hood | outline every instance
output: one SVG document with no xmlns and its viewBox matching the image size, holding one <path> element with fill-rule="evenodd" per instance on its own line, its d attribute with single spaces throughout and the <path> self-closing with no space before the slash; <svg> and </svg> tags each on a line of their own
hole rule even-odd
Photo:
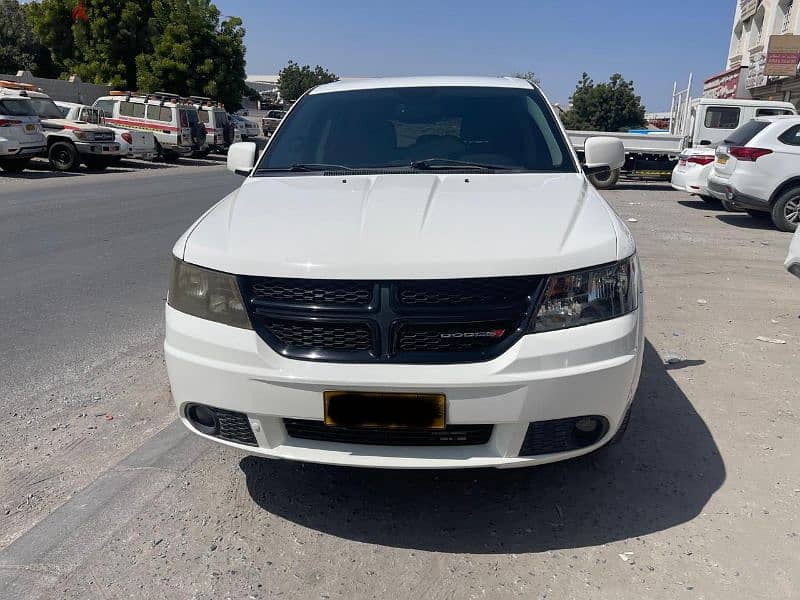
<svg viewBox="0 0 800 600">
<path fill-rule="evenodd" d="M 253 177 L 205 214 L 176 245 L 176 254 L 188 262 L 231 273 L 252 275 L 319 278 L 449 278 L 556 273 L 613 261 L 618 258 L 618 238 L 630 234 L 613 211 L 581 174 L 515 174 L 493 175 L 390 174 L 362 176 Z"/>
<path fill-rule="evenodd" d="M 67 129 L 72 130 L 103 131 L 109 131 L 109 128 L 98 126 L 98 125 L 83 121 L 75 121 L 67 119 L 41 119 L 43 126 L 51 128 Z"/>
</svg>

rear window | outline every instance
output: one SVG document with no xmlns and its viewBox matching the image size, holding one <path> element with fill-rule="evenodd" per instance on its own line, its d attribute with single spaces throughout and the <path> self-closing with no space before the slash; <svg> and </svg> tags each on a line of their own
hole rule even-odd
<svg viewBox="0 0 800 600">
<path fill-rule="evenodd" d="M 36 116 L 36 112 L 30 100 L 20 99 L 7 99 L 3 100 L 0 100 L 0 114 L 12 116 Z"/>
<path fill-rule="evenodd" d="M 724 141 L 728 144 L 735 146 L 744 146 L 759 133 L 769 125 L 769 122 L 763 121 L 752 120 L 744 124 L 729 135 Z"/>
<path fill-rule="evenodd" d="M 740 108 L 736 107 L 717 107 L 708 107 L 705 117 L 705 127 L 716 129 L 734 129 L 739 125 Z"/>
<path fill-rule="evenodd" d="M 783 143 L 794 146 L 800 146 L 800 125 L 795 125 L 783 133 L 778 139 Z"/>
<path fill-rule="evenodd" d="M 774 116 L 793 115 L 797 113 L 787 109 L 765 108 L 760 108 L 762 109 L 757 109 L 756 114 L 757 117 L 768 116 Z"/>
</svg>

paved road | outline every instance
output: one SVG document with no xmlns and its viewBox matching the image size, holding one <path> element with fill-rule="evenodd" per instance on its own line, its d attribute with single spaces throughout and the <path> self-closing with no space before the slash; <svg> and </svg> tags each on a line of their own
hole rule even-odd
<svg viewBox="0 0 800 600">
<path fill-rule="evenodd" d="M 154 174 L 108 174 L 79 186 L 50 188 L 51 180 L 33 182 L 38 209 L 26 212 L 18 183 L 0 193 L 0 233 L 3 270 L 12 255 L 29 266 L 0 276 L 3 331 L 21 330 L 1 345 L 3 382 L 28 393 L 3 394 L 3 410 L 24 414 L 0 426 L 7 443 L 0 451 L 0 597 L 353 598 L 790 598 L 800 596 L 800 469 L 795 433 L 799 424 L 796 367 L 800 353 L 799 284 L 780 268 L 790 238 L 745 215 L 726 214 L 660 186 L 630 184 L 606 195 L 623 216 L 632 219 L 646 275 L 649 319 L 645 369 L 626 442 L 599 455 L 534 470 L 396 473 L 263 461 L 198 440 L 173 423 L 158 344 L 166 253 L 173 238 L 202 210 L 237 182 L 216 167 Z M 64 297 L 39 314 L 29 309 L 30 294 Z M 81 220 L 51 210 L 53 203 L 84 213 Z M 159 202 L 140 199 L 145 187 L 162 196 Z M 756 336 L 784 339 L 786 345 L 763 344 Z M 683 362 L 665 368 L 664 357 L 678 355 Z M 25 235 L 7 223 L 17 213 Z M 96 186 L 115 186 L 112 198 Z M 58 374 L 71 365 L 69 382 Z"/>
</svg>

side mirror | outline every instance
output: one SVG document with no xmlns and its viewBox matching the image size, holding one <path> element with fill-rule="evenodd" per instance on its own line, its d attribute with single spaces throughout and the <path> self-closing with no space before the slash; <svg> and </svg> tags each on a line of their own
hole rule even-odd
<svg viewBox="0 0 800 600">
<path fill-rule="evenodd" d="M 589 138 L 585 141 L 584 150 L 585 161 L 584 172 L 588 174 L 594 174 L 619 169 L 625 164 L 625 156 L 624 145 L 620 139 L 608 136 L 598 136 Z"/>
<path fill-rule="evenodd" d="M 255 165 L 257 152 L 257 147 L 255 143 L 251 142 L 239 142 L 231 145 L 228 150 L 227 159 L 227 169 L 237 174 L 245 176 L 249 175 Z"/>
</svg>

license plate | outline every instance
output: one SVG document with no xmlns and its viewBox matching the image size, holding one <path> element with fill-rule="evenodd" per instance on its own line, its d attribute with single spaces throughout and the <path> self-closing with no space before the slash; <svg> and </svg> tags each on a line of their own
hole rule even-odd
<svg viewBox="0 0 800 600">
<path fill-rule="evenodd" d="M 36 128 L 34 124 L 27 124 L 25 127 L 25 131 L 30 132 L 34 132 Z"/>
<path fill-rule="evenodd" d="M 717 162 L 721 165 L 725 165 L 728 162 L 729 158 L 728 156 L 718 156 L 717 158 Z"/>
<path fill-rule="evenodd" d="M 376 392 L 326 391 L 324 395 L 324 409 L 325 425 L 332 426 L 389 429 L 409 429 L 444 430 L 446 425 L 446 399 L 444 394 L 391 393 Z"/>
</svg>

